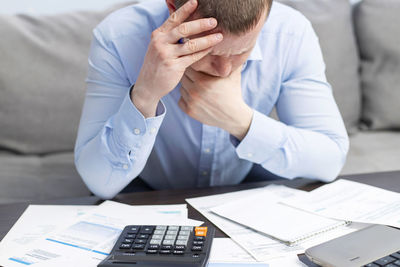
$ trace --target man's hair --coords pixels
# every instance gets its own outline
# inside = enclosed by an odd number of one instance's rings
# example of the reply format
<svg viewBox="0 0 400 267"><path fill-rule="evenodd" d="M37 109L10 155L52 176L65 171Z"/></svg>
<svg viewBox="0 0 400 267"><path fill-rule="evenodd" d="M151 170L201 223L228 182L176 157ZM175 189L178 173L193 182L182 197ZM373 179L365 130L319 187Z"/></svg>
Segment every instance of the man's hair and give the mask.
<svg viewBox="0 0 400 267"><path fill-rule="evenodd" d="M272 5L273 0L198 0L198 7L196 12L203 17L212 17L217 19L219 28L233 34L239 34L247 32L255 27L264 13L268 15ZM175 4L177 9L183 5L189 0L175 0Z"/></svg>

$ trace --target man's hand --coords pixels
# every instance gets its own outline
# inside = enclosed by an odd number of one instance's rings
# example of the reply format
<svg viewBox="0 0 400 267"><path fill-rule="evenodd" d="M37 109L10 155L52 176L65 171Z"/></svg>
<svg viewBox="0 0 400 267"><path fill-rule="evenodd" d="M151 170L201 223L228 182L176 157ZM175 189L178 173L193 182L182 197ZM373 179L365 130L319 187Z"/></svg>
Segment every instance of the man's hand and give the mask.
<svg viewBox="0 0 400 267"><path fill-rule="evenodd" d="M188 22L184 22L197 8L197 0L191 0L171 15L167 21L159 28L154 31L145 57L144 62L134 88L131 94L131 98L136 107L140 110L145 117L150 117L155 115L157 105L160 99L174 89L181 79L186 68L208 54L213 46L222 41L223 37L221 33L216 33L190 40L183 44L177 43L180 39L199 34L214 29L217 25L217 21L213 18L204 18Z"/></svg>
<svg viewBox="0 0 400 267"><path fill-rule="evenodd" d="M221 128L225 130L240 140L244 138L247 133L251 123L253 114L252 110L243 100L241 88L241 68L239 68L226 78L213 77L203 73L197 72L189 67L182 78L181 83L181 98L179 101L179 105L182 110L190 116L204 124Z"/></svg>

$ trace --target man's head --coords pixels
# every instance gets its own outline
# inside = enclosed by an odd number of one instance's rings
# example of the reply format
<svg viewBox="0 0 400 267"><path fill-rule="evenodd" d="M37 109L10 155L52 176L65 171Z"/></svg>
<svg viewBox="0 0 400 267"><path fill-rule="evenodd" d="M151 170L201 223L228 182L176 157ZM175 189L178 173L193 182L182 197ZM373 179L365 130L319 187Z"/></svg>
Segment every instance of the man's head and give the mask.
<svg viewBox="0 0 400 267"><path fill-rule="evenodd" d="M188 20L193 20L201 18L214 17L218 22L218 27L213 31L200 35L201 36L214 32L222 32L224 36L224 40L213 48L209 55L192 65L193 69L215 76L226 77L230 75L233 71L242 66L250 54L256 42L258 35L262 28L269 13L272 4L272 0L198 0L198 7L195 13ZM170 13L173 12L189 0L166 0ZM195 38L200 36L192 36Z"/></svg>

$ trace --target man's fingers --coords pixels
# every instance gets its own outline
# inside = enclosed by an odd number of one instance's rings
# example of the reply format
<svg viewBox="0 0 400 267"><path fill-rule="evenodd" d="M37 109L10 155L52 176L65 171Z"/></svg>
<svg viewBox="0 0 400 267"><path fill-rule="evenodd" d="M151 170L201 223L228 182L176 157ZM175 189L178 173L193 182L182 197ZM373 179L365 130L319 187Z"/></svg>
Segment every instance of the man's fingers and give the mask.
<svg viewBox="0 0 400 267"><path fill-rule="evenodd" d="M174 46L175 54L178 56L184 56L192 54L211 48L222 41L223 37L224 36L220 33L215 33L217 34L213 34L198 38L189 40L182 45L176 46Z"/></svg>
<svg viewBox="0 0 400 267"><path fill-rule="evenodd" d="M203 18L205 19L200 19L188 22L185 22L179 25L172 30L171 33L169 41L171 43L175 43L182 38L193 36L199 34L203 32L209 31L213 29L217 26L217 20L213 18Z"/></svg>
<svg viewBox="0 0 400 267"><path fill-rule="evenodd" d="M171 30L176 27L183 22L196 10L197 6L197 0L190 0L186 3L180 8L170 15L170 16L167 20L159 29L163 32L167 32Z"/></svg>

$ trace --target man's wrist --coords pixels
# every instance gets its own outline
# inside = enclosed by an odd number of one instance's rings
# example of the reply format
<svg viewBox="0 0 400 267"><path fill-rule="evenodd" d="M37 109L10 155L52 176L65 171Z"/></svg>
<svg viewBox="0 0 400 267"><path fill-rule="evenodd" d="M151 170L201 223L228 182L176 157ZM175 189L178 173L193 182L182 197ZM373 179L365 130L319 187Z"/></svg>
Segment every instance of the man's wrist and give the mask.
<svg viewBox="0 0 400 267"><path fill-rule="evenodd" d="M132 102L135 106L142 114L145 118L154 117L155 117L158 104L160 100L160 99L153 96L146 91L136 85L133 87L136 87L131 90L130 97Z"/></svg>
<svg viewBox="0 0 400 267"><path fill-rule="evenodd" d="M233 136L237 138L240 142L244 139L248 132L250 128L253 117L254 112L249 106L245 105L241 111L228 127L226 130Z"/></svg>

